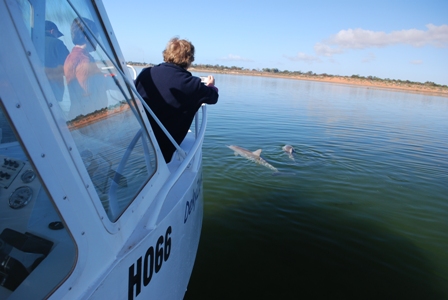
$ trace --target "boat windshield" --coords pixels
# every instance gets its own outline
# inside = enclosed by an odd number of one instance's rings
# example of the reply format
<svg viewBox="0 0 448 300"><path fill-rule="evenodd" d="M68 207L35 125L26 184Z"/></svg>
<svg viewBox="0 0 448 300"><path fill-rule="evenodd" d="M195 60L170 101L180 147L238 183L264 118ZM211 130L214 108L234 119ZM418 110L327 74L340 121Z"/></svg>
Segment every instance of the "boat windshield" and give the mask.
<svg viewBox="0 0 448 300"><path fill-rule="evenodd" d="M81 176L87 176L94 187L90 192L97 209L105 211L111 221L115 223L156 171L157 163L154 147L145 129L133 95L116 67L121 65L111 63L118 61L103 24L92 1L80 0L61 1L57 0L38 1L34 0L16 0L9 3L13 18L22 39L30 39L39 59L39 63L32 62L34 68L42 70L45 76L38 79L49 103L53 105L52 113L70 150L78 150L70 152Z"/></svg>

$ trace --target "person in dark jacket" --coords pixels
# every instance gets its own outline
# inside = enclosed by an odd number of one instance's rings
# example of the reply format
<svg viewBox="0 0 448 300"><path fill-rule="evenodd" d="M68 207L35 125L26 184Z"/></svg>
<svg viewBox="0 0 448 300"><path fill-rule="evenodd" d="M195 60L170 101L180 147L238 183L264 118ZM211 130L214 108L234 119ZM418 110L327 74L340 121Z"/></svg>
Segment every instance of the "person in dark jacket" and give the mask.
<svg viewBox="0 0 448 300"><path fill-rule="evenodd" d="M56 24L52 22L47 20L45 23L45 71L57 101L61 102L63 100L64 88L64 72L63 67L65 60L69 53L69 51L64 43L59 38L63 35L59 30Z"/></svg>
<svg viewBox="0 0 448 300"><path fill-rule="evenodd" d="M145 69L140 73L135 82L138 91L144 100L155 114L177 143L180 144L187 134L196 113L202 104L216 104L218 100L218 90L215 86L215 80L213 76L208 76L205 84L201 82L201 79L192 75L187 69L194 60L194 55L195 49L191 42L182 39L174 38L168 42L166 49L163 52L164 63ZM175 147L153 119L147 111L151 125L166 162L170 162L176 149Z"/></svg>

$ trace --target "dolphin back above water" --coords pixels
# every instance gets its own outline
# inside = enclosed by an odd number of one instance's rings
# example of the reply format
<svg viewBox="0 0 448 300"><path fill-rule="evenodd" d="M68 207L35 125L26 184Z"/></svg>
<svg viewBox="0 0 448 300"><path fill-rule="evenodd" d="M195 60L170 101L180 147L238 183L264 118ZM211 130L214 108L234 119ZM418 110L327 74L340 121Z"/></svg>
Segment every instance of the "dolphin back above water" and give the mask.
<svg viewBox="0 0 448 300"><path fill-rule="evenodd" d="M295 152L294 148L290 145L286 145L281 148L288 154L288 155L291 160L295 161L293 154Z"/></svg>
<svg viewBox="0 0 448 300"><path fill-rule="evenodd" d="M286 145L281 148L286 152L291 154L295 151L293 147L290 145Z"/></svg>
<svg viewBox="0 0 448 300"><path fill-rule="evenodd" d="M239 155L248 159L264 166L274 171L274 172L278 172L278 169L273 166L263 159L260 155L262 150L260 149L257 150L253 152L241 147L233 145L227 146L227 147L234 151L235 155Z"/></svg>

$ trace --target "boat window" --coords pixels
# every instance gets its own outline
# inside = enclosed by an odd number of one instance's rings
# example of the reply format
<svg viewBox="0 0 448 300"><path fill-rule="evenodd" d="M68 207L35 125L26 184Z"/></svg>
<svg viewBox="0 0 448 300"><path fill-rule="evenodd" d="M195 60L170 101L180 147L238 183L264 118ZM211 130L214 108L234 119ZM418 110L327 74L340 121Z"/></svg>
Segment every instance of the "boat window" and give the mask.
<svg viewBox="0 0 448 300"><path fill-rule="evenodd" d="M42 185L41 181L22 148L0 104L0 299L5 299L14 294L16 299L43 299L47 295L66 278L74 266L76 257L76 245L65 228L53 204Z"/></svg>
<svg viewBox="0 0 448 300"><path fill-rule="evenodd" d="M88 176L94 188L93 199L98 203L97 208L105 211L112 222L116 221L155 172L157 166L155 151L136 106L134 97L124 80L111 61L116 57L103 26L92 1L74 0L67 2L56 0L38 1L16 0L22 15L20 22L24 23L33 44L40 60L40 66L45 72L46 78L39 78L48 102L58 104L59 109L52 110L56 120L63 118L65 122L61 132L70 132L71 141L67 140L69 147L74 143L75 147L71 152L75 162L82 162L78 167L80 174Z"/></svg>
<svg viewBox="0 0 448 300"><path fill-rule="evenodd" d="M28 0L18 0L17 3L17 4L20 8L21 13L22 11L22 16L24 19L26 25L28 25L27 28L29 36L30 37L31 37L32 23L33 23L31 18L32 18L33 13L32 12L32 8L33 8L31 4Z"/></svg>

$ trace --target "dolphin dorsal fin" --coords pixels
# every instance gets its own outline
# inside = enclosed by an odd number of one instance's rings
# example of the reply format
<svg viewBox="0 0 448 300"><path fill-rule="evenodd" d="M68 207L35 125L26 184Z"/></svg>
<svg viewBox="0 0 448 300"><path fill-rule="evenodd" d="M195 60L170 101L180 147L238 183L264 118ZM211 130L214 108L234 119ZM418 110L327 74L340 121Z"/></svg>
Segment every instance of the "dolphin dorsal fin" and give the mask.
<svg viewBox="0 0 448 300"><path fill-rule="evenodd" d="M262 149L259 149L253 152L252 153L257 156L261 156L260 155L262 151Z"/></svg>

